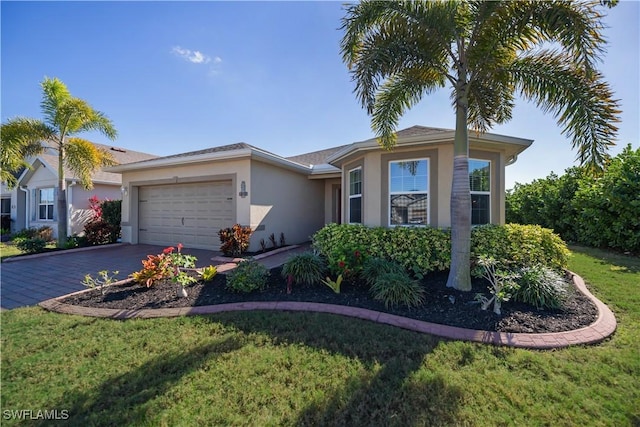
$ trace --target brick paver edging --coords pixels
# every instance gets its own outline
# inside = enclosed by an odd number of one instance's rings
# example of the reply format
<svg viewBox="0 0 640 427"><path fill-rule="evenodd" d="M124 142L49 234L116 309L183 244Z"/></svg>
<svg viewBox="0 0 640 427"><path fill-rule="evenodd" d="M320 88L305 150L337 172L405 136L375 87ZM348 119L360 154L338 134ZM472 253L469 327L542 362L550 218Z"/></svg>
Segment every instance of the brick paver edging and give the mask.
<svg viewBox="0 0 640 427"><path fill-rule="evenodd" d="M451 339L523 348L544 349L562 348L573 345L598 343L613 334L616 328L616 320L611 310L588 291L582 278L571 272L574 285L596 305L599 314L597 320L589 326L577 330L553 333L504 333L467 329L431 323L361 308L319 303L283 301L265 302L246 302L204 306L175 308L128 310L84 307L60 303L64 296L43 301L38 305L45 309L59 313L116 319L171 317L193 315L204 315L231 311L270 310L300 311L330 313L363 319Z"/></svg>

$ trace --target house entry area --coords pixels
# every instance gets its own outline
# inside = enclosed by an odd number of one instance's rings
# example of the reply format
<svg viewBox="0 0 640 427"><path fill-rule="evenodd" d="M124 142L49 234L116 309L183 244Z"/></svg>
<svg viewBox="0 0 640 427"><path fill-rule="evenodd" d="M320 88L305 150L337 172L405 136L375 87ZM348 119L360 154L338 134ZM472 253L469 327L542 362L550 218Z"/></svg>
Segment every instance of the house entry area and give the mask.
<svg viewBox="0 0 640 427"><path fill-rule="evenodd" d="M181 243L187 247L212 250L218 250L220 245L218 234L219 229L233 226L236 217L234 210L232 180L222 181L178 184L145 186L139 188L138 202L139 228L139 242L146 244L174 246Z"/></svg>

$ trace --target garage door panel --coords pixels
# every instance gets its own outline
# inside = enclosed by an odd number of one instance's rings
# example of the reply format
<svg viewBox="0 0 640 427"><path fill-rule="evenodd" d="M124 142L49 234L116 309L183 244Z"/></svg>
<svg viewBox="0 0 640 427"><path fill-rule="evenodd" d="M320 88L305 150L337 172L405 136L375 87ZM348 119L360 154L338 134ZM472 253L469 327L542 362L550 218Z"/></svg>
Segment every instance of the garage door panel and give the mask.
<svg viewBox="0 0 640 427"><path fill-rule="evenodd" d="M145 243L161 245L174 245L181 242L188 247L218 250L219 246L218 232L221 227L228 227L234 223L233 196L231 181L221 181L205 183L181 184L141 187L139 194L139 221L140 225L139 238L140 243Z"/></svg>

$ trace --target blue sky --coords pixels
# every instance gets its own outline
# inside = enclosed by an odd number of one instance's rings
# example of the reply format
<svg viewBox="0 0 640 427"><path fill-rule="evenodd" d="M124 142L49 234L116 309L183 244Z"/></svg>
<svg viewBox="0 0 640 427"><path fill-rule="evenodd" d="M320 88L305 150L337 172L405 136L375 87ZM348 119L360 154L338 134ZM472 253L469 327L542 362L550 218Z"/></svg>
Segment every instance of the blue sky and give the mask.
<svg viewBox="0 0 640 427"><path fill-rule="evenodd" d="M342 2L1 2L1 122L16 116L40 117L40 83L45 76L61 78L75 96L85 99L112 119L120 135L113 144L101 135L86 135L94 141L161 155L172 154L243 141L283 156L293 155L371 138L370 120L353 95L353 82L339 55L340 21L344 14ZM602 10L607 14L605 35L610 42L600 68L623 105L618 142L611 154L618 154L627 143L639 147L640 3L622 0L616 8ZM492 129L496 133L534 139L534 143L506 173L507 189L515 182L528 182L574 165L575 154L551 115L545 115L533 105L519 100L512 121ZM399 129L417 124L454 129L455 123L448 87L425 99L402 118Z"/></svg>

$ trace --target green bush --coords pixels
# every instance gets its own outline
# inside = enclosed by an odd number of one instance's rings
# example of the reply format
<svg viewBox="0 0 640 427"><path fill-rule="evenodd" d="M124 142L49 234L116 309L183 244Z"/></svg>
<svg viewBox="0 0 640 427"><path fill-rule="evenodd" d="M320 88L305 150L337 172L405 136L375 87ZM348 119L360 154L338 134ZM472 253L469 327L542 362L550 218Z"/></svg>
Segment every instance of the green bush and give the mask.
<svg viewBox="0 0 640 427"><path fill-rule="evenodd" d="M370 228L360 225L345 225L329 224L312 236L314 248L327 258L330 266L335 265L342 261L347 265L349 260L344 259L344 253L353 253L353 248L360 248L364 259L373 258L380 258L397 263L405 270L419 274L448 269L450 265L450 231L428 227L404 227L386 228L380 227ZM565 268L569 252L562 240L550 230L531 225L508 224L503 226L489 225L473 228L471 245L472 259L476 259L480 256L491 257L506 267L513 267L540 264L556 269ZM475 276L482 277L482 268L476 265L473 270ZM331 271L336 275L342 271Z"/></svg>
<svg viewBox="0 0 640 427"><path fill-rule="evenodd" d="M386 273L391 273L402 274L406 271L400 265L392 261L382 258L377 257L373 258L370 258L365 261L361 275L361 277L369 287L373 286L377 279L382 275Z"/></svg>
<svg viewBox="0 0 640 427"><path fill-rule="evenodd" d="M19 237L14 239L15 246L21 251L28 254L33 254L43 252L48 242L39 237L27 238L23 237Z"/></svg>
<svg viewBox="0 0 640 427"><path fill-rule="evenodd" d="M405 273L382 273L375 281L370 291L374 299L383 302L387 308L400 305L404 305L409 308L417 307L423 304L425 292L418 282L412 279Z"/></svg>
<svg viewBox="0 0 640 427"><path fill-rule="evenodd" d="M512 300L532 305L539 309L549 308L554 309L560 307L566 296L566 283L562 276L556 272L546 267L539 265L521 268L518 272L519 278L515 281L520 285L513 294Z"/></svg>
<svg viewBox="0 0 640 427"><path fill-rule="evenodd" d="M563 241L558 236L548 229L533 225L507 224L503 226L495 225L487 225L473 228L471 239L471 259L482 257L493 258L501 265L509 269L540 264L555 269L561 269L567 266L569 251ZM475 263L472 267L472 274L476 277L483 277L483 268Z"/></svg>
<svg viewBox="0 0 640 427"><path fill-rule="evenodd" d="M239 263L236 268L231 271L227 276L226 287L233 292L245 293L249 293L256 290L260 290L266 287L269 271L265 266L250 258Z"/></svg>
<svg viewBox="0 0 640 427"><path fill-rule="evenodd" d="M311 285L320 283L324 276L323 275L326 267L323 258L316 254L311 252L301 253L288 259L284 265L282 271L282 276L287 279L291 277L295 283L305 283Z"/></svg>
<svg viewBox="0 0 640 427"><path fill-rule="evenodd" d="M16 238L32 239L36 238L49 242L53 240L53 229L48 226L43 226L38 228L26 228L19 231L14 234L14 242Z"/></svg>
<svg viewBox="0 0 640 427"><path fill-rule="evenodd" d="M450 238L448 232L433 227L401 227L387 228L379 227L371 228L360 225L346 224L329 224L312 236L313 247L328 259L330 267L338 265L342 260L349 268L350 264L348 255L355 255L356 249L362 255L361 262L356 268L358 272L362 269L362 264L370 257L383 258L397 263L407 270L417 272L426 273L436 270L443 270L448 268L450 264ZM343 272L334 267L331 272L338 274Z"/></svg>

